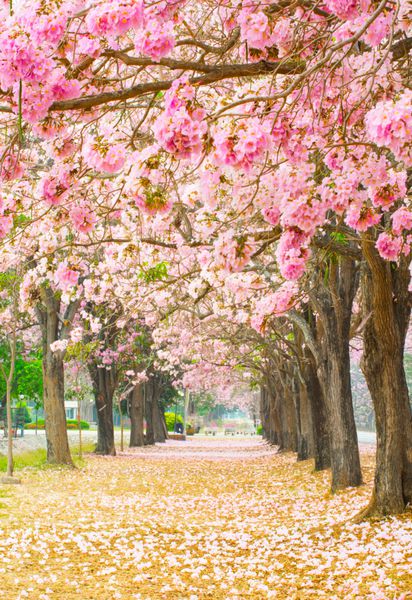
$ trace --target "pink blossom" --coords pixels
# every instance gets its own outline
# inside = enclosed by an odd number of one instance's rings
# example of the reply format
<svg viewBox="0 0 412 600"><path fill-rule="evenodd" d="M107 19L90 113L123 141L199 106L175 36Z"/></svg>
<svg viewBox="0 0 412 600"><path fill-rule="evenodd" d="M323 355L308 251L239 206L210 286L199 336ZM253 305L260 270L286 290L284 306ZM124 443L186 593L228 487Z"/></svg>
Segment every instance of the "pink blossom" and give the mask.
<svg viewBox="0 0 412 600"><path fill-rule="evenodd" d="M371 207L354 202L348 208L345 221L348 225L359 232L363 232L376 225L380 222L381 216Z"/></svg>
<svg viewBox="0 0 412 600"><path fill-rule="evenodd" d="M238 18L241 32L241 39L246 42L250 48L253 48L263 50L267 47L273 45L271 38L271 34L269 24L269 18L262 12L260 11L252 13L247 9L241 11Z"/></svg>
<svg viewBox="0 0 412 600"><path fill-rule="evenodd" d="M136 52L147 55L155 60L159 60L168 54L173 50L175 44L175 40L173 32L173 23L169 22L164 23L160 23L154 20L150 20L142 31L138 33L137 37L135 39L135 48Z"/></svg>
<svg viewBox="0 0 412 600"><path fill-rule="evenodd" d="M89 137L83 148L83 155L86 162L90 167L94 168L98 171L103 171L109 173L115 173L123 167L126 157L126 151L123 144L111 142L111 140L97 135L95 138Z"/></svg>
<svg viewBox="0 0 412 600"><path fill-rule="evenodd" d="M122 0L118 1L110 1L102 2L91 8L88 13L85 21L89 32L98 37L103 35L115 36L123 34L133 27L137 29L143 26L143 4L141 0Z"/></svg>
<svg viewBox="0 0 412 600"><path fill-rule="evenodd" d="M67 291L77 285L79 276L79 272L75 270L70 268L66 262L61 262L55 272L55 282L63 291Z"/></svg>
<svg viewBox="0 0 412 600"><path fill-rule="evenodd" d="M157 141L165 150L178 158L185 159L199 155L202 150L205 135L207 131L207 124L205 120L206 113L203 109L194 106L194 89L184 78L174 82L172 87L165 96L165 110L157 119L153 128Z"/></svg>
<svg viewBox="0 0 412 600"><path fill-rule="evenodd" d="M395 235L399 236L405 231L412 231L412 213L407 207L402 207L393 213L392 218L392 230Z"/></svg>
<svg viewBox="0 0 412 600"><path fill-rule="evenodd" d="M385 146L389 148L399 160L404 161L407 166L412 165L412 113L411 109L412 99L412 90L405 90L397 101L390 100L378 102L375 107L367 113L365 119L367 132L371 139L379 146Z"/></svg>
<svg viewBox="0 0 412 600"><path fill-rule="evenodd" d="M395 261L399 258L402 248L402 238L398 237L394 237L384 232L379 235L376 243L376 247L380 255L385 259L391 261Z"/></svg>
<svg viewBox="0 0 412 600"><path fill-rule="evenodd" d="M81 233L88 233L93 229L96 222L97 218L95 214L88 205L78 205L71 208L70 213L70 217L75 228L75 229Z"/></svg>

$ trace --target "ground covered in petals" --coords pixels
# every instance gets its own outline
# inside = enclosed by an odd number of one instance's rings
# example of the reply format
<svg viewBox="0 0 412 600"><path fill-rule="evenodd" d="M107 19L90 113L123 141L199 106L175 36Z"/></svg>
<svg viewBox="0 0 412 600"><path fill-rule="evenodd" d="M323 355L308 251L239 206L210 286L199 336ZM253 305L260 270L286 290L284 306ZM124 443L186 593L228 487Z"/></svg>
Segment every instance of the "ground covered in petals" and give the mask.
<svg viewBox="0 0 412 600"><path fill-rule="evenodd" d="M412 514L373 522L355 523L352 518L368 502L372 472L372 454L363 453L364 474L367 485L331 496L328 491L328 473L314 473L311 461L297 463L293 455L281 454L257 440L196 440L185 442L168 442L166 446L126 452L116 458L88 457L79 470L57 469L31 469L22 473L23 485L0 490L0 598L44 600L56 598L67 600L156 599L239 599L369 598L373 599L412 598Z"/></svg>

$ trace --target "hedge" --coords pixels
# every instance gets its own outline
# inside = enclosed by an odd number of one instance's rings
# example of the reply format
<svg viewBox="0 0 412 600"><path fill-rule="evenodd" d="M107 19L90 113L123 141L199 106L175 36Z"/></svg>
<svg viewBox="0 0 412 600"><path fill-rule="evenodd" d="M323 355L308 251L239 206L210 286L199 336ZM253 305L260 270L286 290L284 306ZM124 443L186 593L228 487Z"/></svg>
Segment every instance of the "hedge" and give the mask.
<svg viewBox="0 0 412 600"><path fill-rule="evenodd" d="M73 430L78 429L78 421L74 419L67 419L67 430ZM38 419L37 425L37 429L41 430L45 429L45 424L44 419ZM81 420L80 423L82 430L87 430L91 428L88 422ZM34 430L36 429L36 423L33 422L25 425L25 429Z"/></svg>
<svg viewBox="0 0 412 600"><path fill-rule="evenodd" d="M172 432L174 431L175 419L175 413L169 412L165 412L165 419L167 430L167 431ZM183 424L183 420L181 416L180 415L176 415L176 423L180 423Z"/></svg>

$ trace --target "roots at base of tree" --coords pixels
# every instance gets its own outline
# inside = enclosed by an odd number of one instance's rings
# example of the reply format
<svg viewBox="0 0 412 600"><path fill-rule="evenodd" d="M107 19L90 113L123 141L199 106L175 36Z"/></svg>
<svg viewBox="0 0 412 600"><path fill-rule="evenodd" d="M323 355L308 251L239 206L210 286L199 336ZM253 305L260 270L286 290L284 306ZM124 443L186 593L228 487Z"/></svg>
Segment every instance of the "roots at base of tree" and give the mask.
<svg viewBox="0 0 412 600"><path fill-rule="evenodd" d="M405 513L408 509L407 505L403 505L402 507L393 506L383 507L379 506L377 501L375 492L373 492L370 500L368 504L365 508L355 515L353 519L354 523L359 523L365 520L378 520L389 516L394 515Z"/></svg>
<svg viewBox="0 0 412 600"><path fill-rule="evenodd" d="M96 447L96 448L93 453L100 456L116 456L116 450L114 449L107 451L100 449Z"/></svg>

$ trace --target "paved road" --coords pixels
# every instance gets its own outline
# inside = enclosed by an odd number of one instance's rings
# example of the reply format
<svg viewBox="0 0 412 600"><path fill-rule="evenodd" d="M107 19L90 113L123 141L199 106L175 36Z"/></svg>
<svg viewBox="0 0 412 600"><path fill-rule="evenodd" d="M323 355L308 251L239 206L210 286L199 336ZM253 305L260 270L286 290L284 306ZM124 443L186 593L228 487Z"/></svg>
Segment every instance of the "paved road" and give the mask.
<svg viewBox="0 0 412 600"><path fill-rule="evenodd" d="M39 431L37 437L34 431L26 429L24 437L15 439L13 444L15 452L19 453L32 450L39 448L46 447L45 431ZM358 431L358 439L360 446L367 447L376 446L376 434L373 432ZM87 430L82 432L83 442L88 443L97 441L97 430ZM195 436L189 439L193 442L199 438L207 442L227 437L222 434L214 436ZM68 431L70 445L78 445L78 431ZM3 438L0 433L0 454L5 454L7 450L7 440ZM249 436L237 436L230 438L234 441L243 439L252 440L253 438ZM120 443L120 432L116 430L115 434L116 442ZM125 431L124 436L125 444L127 447L129 432Z"/></svg>
<svg viewBox="0 0 412 600"><path fill-rule="evenodd" d="M358 431L358 440L360 444L372 445L376 445L376 433L372 432Z"/></svg>

